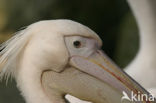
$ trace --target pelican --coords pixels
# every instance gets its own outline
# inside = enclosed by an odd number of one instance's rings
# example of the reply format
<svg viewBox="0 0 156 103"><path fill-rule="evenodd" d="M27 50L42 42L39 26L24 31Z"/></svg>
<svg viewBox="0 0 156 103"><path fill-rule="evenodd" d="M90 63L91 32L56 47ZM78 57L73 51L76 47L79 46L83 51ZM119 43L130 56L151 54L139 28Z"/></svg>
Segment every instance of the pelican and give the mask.
<svg viewBox="0 0 156 103"><path fill-rule="evenodd" d="M89 101L95 103L120 103L124 92L127 96L131 97L131 92L150 95L146 90L145 90L129 76L115 65L101 50L102 42L98 35L93 31L87 27L79 23L69 20L45 20L33 24L24 29L19 32L9 40L2 44L1 47L2 51L0 53L0 75L1 79L5 78L7 81L10 76L15 78L18 87L22 95L27 103L65 103L64 95L69 94L83 100ZM146 101L144 97L142 102L155 103L155 101ZM139 103L141 102L133 101Z"/></svg>
<svg viewBox="0 0 156 103"><path fill-rule="evenodd" d="M156 75L156 1L154 0L128 0L128 4L129 3L138 24L139 29L140 33L140 48L138 53L136 57L129 66L126 67L126 72L130 75L145 88L147 89L156 96L156 81L155 83Z"/></svg>

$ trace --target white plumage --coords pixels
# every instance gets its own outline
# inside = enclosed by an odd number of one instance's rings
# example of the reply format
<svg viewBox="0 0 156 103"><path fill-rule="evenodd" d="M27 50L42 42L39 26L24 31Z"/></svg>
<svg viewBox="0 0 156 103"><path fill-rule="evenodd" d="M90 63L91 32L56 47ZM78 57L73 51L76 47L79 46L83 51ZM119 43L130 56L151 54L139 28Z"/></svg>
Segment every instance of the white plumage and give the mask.
<svg viewBox="0 0 156 103"><path fill-rule="evenodd" d="M156 75L156 1L154 0L128 0L128 4L129 3L136 18L136 20L138 24L140 35L140 47L136 57L128 67L126 67L126 72L130 75L144 87L147 89L149 89L149 91L155 95L156 95L156 81L155 83Z"/></svg>
<svg viewBox="0 0 156 103"><path fill-rule="evenodd" d="M17 86L21 92L27 103L66 103L64 98L66 94L70 94L83 100L89 101L97 103L111 103L120 102L122 96L123 90L129 97L132 90L133 91L140 91L141 93L148 94L145 90L128 76L111 61L101 50L102 42L96 33L87 27L79 23L69 20L49 20L45 21L41 21L33 24L18 33L12 38L3 44L2 43L1 49L3 49L0 53L0 73L1 79L5 76L7 80L11 76L13 76L17 82Z"/></svg>

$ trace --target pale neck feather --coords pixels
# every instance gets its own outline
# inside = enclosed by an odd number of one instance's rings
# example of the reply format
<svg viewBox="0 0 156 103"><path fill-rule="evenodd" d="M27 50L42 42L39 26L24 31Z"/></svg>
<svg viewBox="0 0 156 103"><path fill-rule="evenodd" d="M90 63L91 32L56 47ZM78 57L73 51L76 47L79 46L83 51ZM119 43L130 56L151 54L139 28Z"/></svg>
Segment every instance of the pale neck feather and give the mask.
<svg viewBox="0 0 156 103"><path fill-rule="evenodd" d="M153 51L156 51L156 8L155 4L156 6L156 1L154 0L128 0L128 1L135 16L136 20L137 21L140 33L140 48L138 54L140 54L136 57L139 57L139 55L142 55L150 57L149 59L156 59L152 57L155 57L156 57L156 53Z"/></svg>
<svg viewBox="0 0 156 103"><path fill-rule="evenodd" d="M128 0L128 1L136 19L138 26L140 34L140 47L136 57L135 58L132 62L131 64L126 67L125 71L137 81L144 87L147 88L151 88L156 86L156 84L152 81L155 81L156 75L155 76L156 70L156 10L156 0Z"/></svg>
<svg viewBox="0 0 156 103"><path fill-rule="evenodd" d="M47 93L45 91L46 88L43 87L41 79L42 77L42 72L45 70L41 68L40 69L38 65L33 63L32 58L28 55L24 55L22 58L22 60L19 60L19 65L20 63L18 71L16 72L16 76L15 76L17 83L17 85L20 90L22 94L22 95L26 101L26 103L65 103L63 97L54 92L55 93L50 93L50 95Z"/></svg>
<svg viewBox="0 0 156 103"><path fill-rule="evenodd" d="M21 90L22 94L24 97L27 103L55 103L51 101L46 94L43 89L41 83L41 71L37 70L37 68L36 68L32 65L27 65L26 61L25 63L25 67L24 65L23 67L19 69L16 79L17 81L17 85L20 90Z"/></svg>

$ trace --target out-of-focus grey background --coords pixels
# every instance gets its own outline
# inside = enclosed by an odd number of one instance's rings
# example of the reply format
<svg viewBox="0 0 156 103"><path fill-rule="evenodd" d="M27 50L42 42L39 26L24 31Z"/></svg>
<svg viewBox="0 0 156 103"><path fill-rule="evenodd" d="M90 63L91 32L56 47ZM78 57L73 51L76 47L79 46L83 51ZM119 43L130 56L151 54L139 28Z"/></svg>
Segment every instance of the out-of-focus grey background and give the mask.
<svg viewBox="0 0 156 103"><path fill-rule="evenodd" d="M69 19L74 20L83 24L89 27L95 31L102 38L103 42L103 49L107 55L108 55L123 69L135 56L139 47L139 38L138 31L135 20L127 4L126 0L44 0L46 1L40 0L0 0L0 43L5 41L12 36L13 33L30 24L41 20L58 19ZM24 101L16 87L14 80L6 85L5 81L0 82L0 103L24 103Z"/></svg>

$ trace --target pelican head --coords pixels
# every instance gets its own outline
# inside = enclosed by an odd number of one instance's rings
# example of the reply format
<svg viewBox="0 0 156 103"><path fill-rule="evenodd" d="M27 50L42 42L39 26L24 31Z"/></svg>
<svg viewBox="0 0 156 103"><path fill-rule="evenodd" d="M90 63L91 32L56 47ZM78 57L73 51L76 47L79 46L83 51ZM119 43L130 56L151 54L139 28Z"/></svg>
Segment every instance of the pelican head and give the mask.
<svg viewBox="0 0 156 103"><path fill-rule="evenodd" d="M49 20L45 21L41 21L33 24L24 29L11 39L2 45L2 48L4 48L0 54L1 56L0 61L1 73L1 77L6 76L12 75L16 79L18 88L21 90L22 94L28 103L65 103L64 96L67 94L69 94L84 100L90 101L96 103L120 103L123 95L123 90L129 97L131 92L138 93L138 92L148 94L145 90L120 69L105 55L101 49L102 42L98 35L93 31L87 27L83 25L73 21L69 20Z"/></svg>

